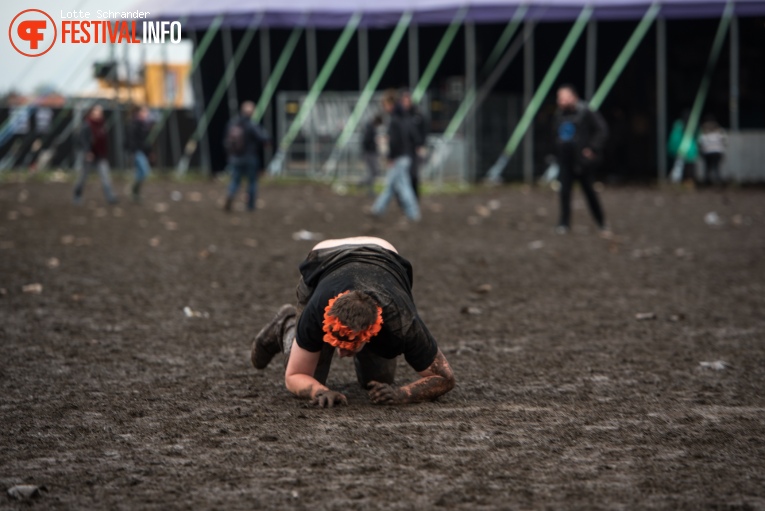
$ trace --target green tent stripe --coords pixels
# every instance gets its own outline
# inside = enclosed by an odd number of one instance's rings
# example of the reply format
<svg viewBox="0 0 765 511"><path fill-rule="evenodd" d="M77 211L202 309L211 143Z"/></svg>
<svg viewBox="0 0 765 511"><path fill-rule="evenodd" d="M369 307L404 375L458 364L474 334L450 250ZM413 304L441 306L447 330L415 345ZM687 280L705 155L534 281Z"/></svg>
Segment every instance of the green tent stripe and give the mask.
<svg viewBox="0 0 765 511"><path fill-rule="evenodd" d="M197 126L190 139L193 144L187 144L187 148L191 148L199 141L206 131L209 124L210 119L219 105L230 83L235 76L236 70L241 62L258 28L263 17L263 14L257 14L247 28L242 38L238 44L232 59L227 65L224 74L213 93ZM193 153L193 149L187 152Z"/></svg>
<svg viewBox="0 0 765 511"><path fill-rule="evenodd" d="M728 0L724 10L720 21L701 83L696 95L678 152L677 161L684 161L690 149L698 127L702 109L706 99L712 76L724 42L733 14L734 4L732 0ZM679 181L679 177L673 172L673 180Z"/></svg>
<svg viewBox="0 0 765 511"><path fill-rule="evenodd" d="M583 8L568 34L541 83L537 89L519 122L516 126L502 154L495 164L489 171L488 176L489 180L497 180L510 157L514 154L544 100L567 60L585 28L593 12L593 8L588 5Z"/></svg>
<svg viewBox="0 0 765 511"><path fill-rule="evenodd" d="M302 25L294 28L291 33L289 38L279 57L275 66L269 77L265 87L257 104L257 108L253 114L253 120L259 122L262 118L281 78L290 60L303 31L304 27Z"/></svg>
<svg viewBox="0 0 765 511"><path fill-rule="evenodd" d="M589 103L591 110L598 110L616 82L641 42L660 11L660 3L654 2L646 12L610 69L603 81L596 91Z"/></svg>
<svg viewBox="0 0 765 511"><path fill-rule="evenodd" d="M428 64L412 94L412 102L415 104L419 103L432 80L437 70L440 66L460 27L467 13L467 6L463 6L456 14L441 39Z"/></svg>
<svg viewBox="0 0 765 511"><path fill-rule="evenodd" d="M327 163L327 167L332 167L336 161L339 153L346 145L360 121L364 112L372 98L377 86L382 78L411 21L412 17L411 12L405 12L399 20L361 94L333 149L332 153Z"/></svg>

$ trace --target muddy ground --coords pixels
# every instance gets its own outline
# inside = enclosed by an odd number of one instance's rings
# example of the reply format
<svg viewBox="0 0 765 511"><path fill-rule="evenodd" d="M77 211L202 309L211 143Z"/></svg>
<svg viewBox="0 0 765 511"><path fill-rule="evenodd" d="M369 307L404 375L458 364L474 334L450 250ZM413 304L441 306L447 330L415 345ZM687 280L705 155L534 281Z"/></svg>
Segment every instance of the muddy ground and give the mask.
<svg viewBox="0 0 765 511"><path fill-rule="evenodd" d="M370 200L361 195L339 197L323 186L263 184L259 212L220 212L224 183L149 182L143 205L106 206L96 181L91 181L82 206L69 203L70 184L25 182L0 184L0 427L0 485L3 490L22 483L46 487L39 499L19 503L0 495L0 509L470 509L765 509L765 190L607 189L602 194L616 240L599 239L577 190L572 234L555 235L556 197L550 190L511 187L425 197L423 223L407 226L394 205L383 222L374 223L362 213ZM313 409L284 390L279 361L258 373L249 364L250 339L283 302L293 301L298 265L314 242L292 239L300 229L333 237L367 234L388 238L414 265L417 306L455 370L458 388L436 402L402 407L374 407L357 386L350 361L335 361L329 384L349 395L349 407L329 410ZM415 374L401 361L399 379L409 382Z"/></svg>

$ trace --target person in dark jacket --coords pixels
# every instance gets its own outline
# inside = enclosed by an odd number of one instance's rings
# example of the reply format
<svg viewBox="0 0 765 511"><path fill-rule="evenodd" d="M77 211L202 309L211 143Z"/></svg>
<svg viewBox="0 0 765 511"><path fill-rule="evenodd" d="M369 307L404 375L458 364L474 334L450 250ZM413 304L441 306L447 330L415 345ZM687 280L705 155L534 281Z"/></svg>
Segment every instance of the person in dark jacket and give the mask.
<svg viewBox="0 0 765 511"><path fill-rule="evenodd" d="M133 152L134 156L135 173L134 180L131 190L134 202L140 202L140 193L143 182L147 178L151 171L149 160L149 155L151 151L151 145L148 140L149 133L151 130L150 113L148 107L142 106L136 111L132 122L130 126L129 137L129 150Z"/></svg>
<svg viewBox="0 0 765 511"><path fill-rule="evenodd" d="M224 146L228 155L228 163L232 176L225 205L225 210L230 211L235 197L243 177L248 178L247 201L247 207L248 211L254 211L256 204L256 199L258 175L262 167L261 156L263 145L269 142L270 137L264 128L252 120L255 110L255 104L251 101L246 101L241 104L240 115L229 122L225 131Z"/></svg>
<svg viewBox="0 0 765 511"><path fill-rule="evenodd" d="M103 112L103 108L99 105L95 105L90 110L80 130L77 142L78 148L84 156L84 161L79 163L77 170L78 175L73 194L73 200L78 205L81 201L82 195L88 175L93 168L97 168L107 202L114 204L118 201L112 190L108 157L108 133Z"/></svg>
<svg viewBox="0 0 765 511"><path fill-rule="evenodd" d="M395 91L388 91L384 94L381 104L388 117L387 133L388 143L387 159L389 168L386 178L384 189L378 197L372 207L372 215L381 216L385 211L392 197L396 195L407 217L413 221L419 221L420 217L419 205L412 189L409 171L411 163L411 153L416 141L399 105Z"/></svg>
<svg viewBox="0 0 765 511"><path fill-rule="evenodd" d="M455 388L455 380L451 367L417 311L412 296L413 273L411 264L386 240L373 237L354 237L322 241L314 247L300 267L301 279L297 289L298 307L288 304L281 307L274 318L259 331L252 345L251 360L256 369L263 370L278 353L286 354L285 385L290 392L322 408L348 404L346 396L326 386L333 355L353 358L359 384L368 391L369 400L374 404L395 405L433 400ZM400 354L418 375L417 380L402 386L395 385L396 359Z"/></svg>
<svg viewBox="0 0 765 511"><path fill-rule="evenodd" d="M419 174L420 160L424 157L426 149L425 144L427 133L427 122L425 117L417 106L413 104L410 91L406 89L402 91L400 103L405 118L413 132L415 142L412 147L409 154L411 158L410 173L412 188L416 198L419 202L420 197L419 180Z"/></svg>
<svg viewBox="0 0 765 511"><path fill-rule="evenodd" d="M379 157L377 143L377 133L378 129L382 124L382 119L381 115L377 114L365 125L362 141L362 151L363 159L366 165L368 172L366 179L362 182L362 186L366 187L370 196L374 195L374 187L375 181L379 173Z"/></svg>
<svg viewBox="0 0 765 511"><path fill-rule="evenodd" d="M608 134L608 128L602 117L596 112L591 110L585 102L580 99L575 88L570 85L561 85L557 92L557 109L554 119L554 134L560 172L559 176L560 186L560 218L556 231L562 234L570 230L571 193L574 180L580 182L591 213L603 234L608 233L602 208L593 186L593 170L602 158L604 147Z"/></svg>

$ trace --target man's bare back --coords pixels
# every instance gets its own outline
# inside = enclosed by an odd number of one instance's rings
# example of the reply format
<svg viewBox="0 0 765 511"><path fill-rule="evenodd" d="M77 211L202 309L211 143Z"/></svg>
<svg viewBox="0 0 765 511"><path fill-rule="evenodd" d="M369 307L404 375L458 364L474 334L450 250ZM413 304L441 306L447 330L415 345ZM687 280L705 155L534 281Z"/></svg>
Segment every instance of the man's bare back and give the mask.
<svg viewBox="0 0 765 511"><path fill-rule="evenodd" d="M356 237L337 239L324 240L313 247L313 250L328 248L331 248L343 245L376 245L396 253L398 253L396 249L387 241L381 238L364 236L360 236Z"/></svg>

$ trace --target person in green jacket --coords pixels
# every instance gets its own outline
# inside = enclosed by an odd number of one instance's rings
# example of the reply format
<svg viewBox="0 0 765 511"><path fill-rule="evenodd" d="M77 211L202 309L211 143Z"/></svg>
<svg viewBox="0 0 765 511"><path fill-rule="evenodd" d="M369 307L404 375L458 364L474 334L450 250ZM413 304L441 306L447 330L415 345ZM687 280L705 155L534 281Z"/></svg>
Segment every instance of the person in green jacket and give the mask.
<svg viewBox="0 0 765 511"><path fill-rule="evenodd" d="M673 168L672 177L673 181L695 181L696 177L696 161L699 155L697 140L697 134L691 137L690 146L682 159L679 153L689 114L686 110L681 117L674 121L670 133L667 149L669 155L674 165L677 169ZM678 167L682 164L682 168Z"/></svg>

